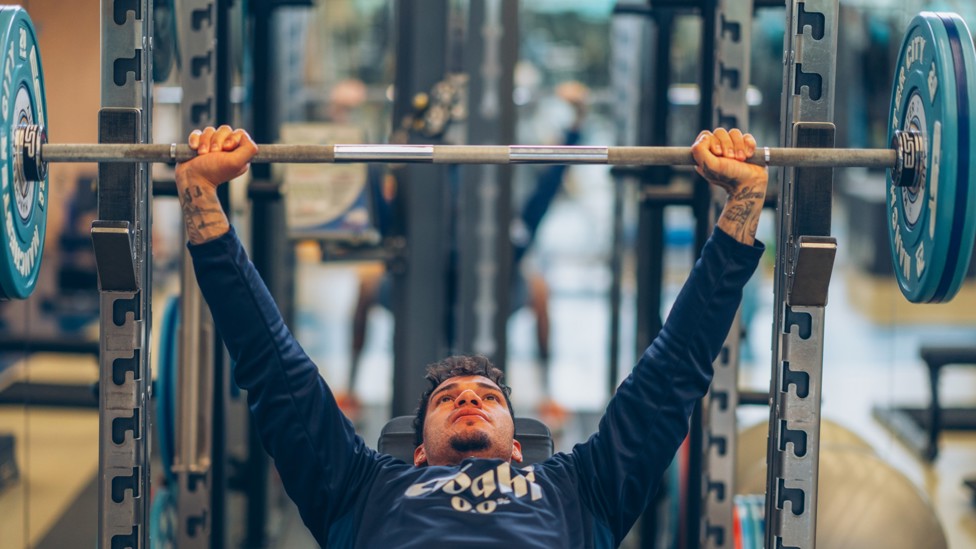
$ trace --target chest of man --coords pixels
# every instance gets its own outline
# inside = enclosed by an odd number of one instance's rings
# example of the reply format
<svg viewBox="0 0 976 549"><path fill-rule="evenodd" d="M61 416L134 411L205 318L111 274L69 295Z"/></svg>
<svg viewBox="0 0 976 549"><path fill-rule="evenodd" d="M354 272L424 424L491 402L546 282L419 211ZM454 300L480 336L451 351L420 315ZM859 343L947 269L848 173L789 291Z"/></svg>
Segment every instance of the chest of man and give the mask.
<svg viewBox="0 0 976 549"><path fill-rule="evenodd" d="M436 547L462 543L467 547L592 547L592 516L584 510L571 480L530 467L519 469L499 460L469 459L457 467L434 467L404 470L390 474L380 474L363 496L355 537L357 547Z"/></svg>

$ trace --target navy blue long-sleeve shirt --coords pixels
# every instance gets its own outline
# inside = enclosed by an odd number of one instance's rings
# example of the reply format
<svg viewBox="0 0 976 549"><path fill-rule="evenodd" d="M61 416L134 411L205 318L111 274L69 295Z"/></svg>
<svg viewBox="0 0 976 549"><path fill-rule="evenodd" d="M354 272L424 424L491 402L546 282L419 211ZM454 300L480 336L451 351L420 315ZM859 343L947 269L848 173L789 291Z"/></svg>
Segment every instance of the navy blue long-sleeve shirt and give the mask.
<svg viewBox="0 0 976 549"><path fill-rule="evenodd" d="M335 547L424 547L461 544L465 547L609 547L618 545L643 510L686 433L692 407L706 392L712 376L712 363L720 349L740 301L742 288L758 264L763 245L745 246L716 229L676 301L664 327L609 403L597 433L568 453L558 453L544 462L523 468L497 459L466 458L459 466L417 467L369 448L342 413L318 370L287 329L270 295L233 231L213 241L190 247L198 280L218 329L235 362L234 379L245 390L265 449L271 454L288 495L295 501L306 525L320 544Z"/></svg>

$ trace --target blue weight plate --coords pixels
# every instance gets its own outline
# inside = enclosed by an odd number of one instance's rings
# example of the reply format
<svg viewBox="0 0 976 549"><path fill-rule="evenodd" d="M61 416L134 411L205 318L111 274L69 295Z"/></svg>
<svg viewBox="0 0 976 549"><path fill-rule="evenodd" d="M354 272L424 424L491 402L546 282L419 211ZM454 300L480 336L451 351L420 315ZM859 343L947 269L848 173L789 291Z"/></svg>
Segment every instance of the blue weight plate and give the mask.
<svg viewBox="0 0 976 549"><path fill-rule="evenodd" d="M666 527L669 534L668 539L672 540L672 546L677 548L680 526L681 494L680 490L681 484L681 476L679 462L677 455L668 468L668 501L667 522Z"/></svg>
<svg viewBox="0 0 976 549"><path fill-rule="evenodd" d="M736 495L734 497L735 517L737 518L738 528L740 533L739 542L735 545L736 549L752 549L755 545L752 536L752 530L749 526L749 522L751 517L751 511L746 502L746 496Z"/></svg>
<svg viewBox="0 0 976 549"><path fill-rule="evenodd" d="M896 187L888 177L888 223L896 275L901 291L910 302L933 303L946 301L956 294L967 268L976 228L968 212L973 200L973 156L976 152L976 128L970 116L976 106L972 62L976 59L968 33L959 32L965 25L957 16L945 13L923 12L911 20L899 53L889 120L889 140L895 130L913 130L921 133L926 144L925 157L918 181L912 187Z"/></svg>
<svg viewBox="0 0 976 549"><path fill-rule="evenodd" d="M756 538L756 548L758 549L762 548L765 540L765 495L752 495L753 512L754 516L753 525Z"/></svg>
<svg viewBox="0 0 976 549"><path fill-rule="evenodd" d="M155 492L150 511L150 549L170 549L175 548L178 542L177 537L178 532L177 527L179 517L176 510L177 498L175 491L165 487L161 487Z"/></svg>
<svg viewBox="0 0 976 549"><path fill-rule="evenodd" d="M761 513L757 515L756 506L756 494L750 494L743 497L743 504L747 510L746 515L747 519L745 524L742 525L743 530L749 530L749 538L751 545L743 546L752 549L758 549L762 547L763 541L763 533L758 527L760 517Z"/></svg>
<svg viewBox="0 0 976 549"><path fill-rule="evenodd" d="M952 205L955 212L953 223L956 230L953 235L956 240L950 250L945 271L936 294L930 303L945 302L953 298L961 286L968 271L976 239L976 56L971 33L963 18L955 14L942 13L941 17L946 27L953 49L953 57L963 60L954 64L957 82L965 83L960 88L960 102L966 104L968 115L960 115L960 125L966 124L965 134L969 144L960 144L960 156L966 156L964 163L960 158L959 180L956 196Z"/></svg>
<svg viewBox="0 0 976 549"><path fill-rule="evenodd" d="M732 549L743 549L743 538L741 516L741 511L738 504L734 498L733 503L732 540Z"/></svg>
<svg viewBox="0 0 976 549"><path fill-rule="evenodd" d="M666 516L667 520L665 526L667 530L668 547L679 547L682 530L681 515L684 504L684 496L683 492L686 464L686 459L685 455L686 443L682 443L667 470L667 511Z"/></svg>
<svg viewBox="0 0 976 549"><path fill-rule="evenodd" d="M764 533L760 526L762 519L762 504L765 496L752 494L746 497L746 503L750 511L749 515L750 519L747 525L750 530L750 535L753 544L752 549L762 549L764 542Z"/></svg>
<svg viewBox="0 0 976 549"><path fill-rule="evenodd" d="M179 297L173 296L167 300L161 323L156 378L156 416L155 421L159 437L160 457L164 474L171 485L176 486L178 481L172 468L175 448L175 424L178 347L179 305Z"/></svg>
<svg viewBox="0 0 976 549"><path fill-rule="evenodd" d="M37 284L37 276L40 271L47 223L47 202L48 182L46 177L40 181L25 181L14 168L13 147L13 134L18 125L29 123L47 126L47 104L44 93L44 75L34 26L26 12L21 7L11 6L0 12L0 136L0 185L4 201L0 206L0 233L3 241L0 248L0 297L11 299L26 299Z"/></svg>

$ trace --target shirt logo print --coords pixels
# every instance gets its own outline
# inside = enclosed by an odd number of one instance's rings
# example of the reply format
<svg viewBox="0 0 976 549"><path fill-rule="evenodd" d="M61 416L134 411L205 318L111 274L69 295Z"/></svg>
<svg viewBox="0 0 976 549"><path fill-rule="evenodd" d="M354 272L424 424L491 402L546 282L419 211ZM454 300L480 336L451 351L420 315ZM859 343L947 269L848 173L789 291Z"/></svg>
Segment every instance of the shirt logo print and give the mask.
<svg viewBox="0 0 976 549"><path fill-rule="evenodd" d="M404 493L405 497L412 498L425 496L441 492L452 496L451 501L452 508L460 512L474 512L484 514L492 513L501 505L510 504L511 500L528 497L530 502L540 500L543 496L542 488L537 484L532 467L527 468L525 475L515 472L515 476L509 463L502 463L497 467L473 478L466 472L471 467L470 463L456 473L412 485Z"/></svg>

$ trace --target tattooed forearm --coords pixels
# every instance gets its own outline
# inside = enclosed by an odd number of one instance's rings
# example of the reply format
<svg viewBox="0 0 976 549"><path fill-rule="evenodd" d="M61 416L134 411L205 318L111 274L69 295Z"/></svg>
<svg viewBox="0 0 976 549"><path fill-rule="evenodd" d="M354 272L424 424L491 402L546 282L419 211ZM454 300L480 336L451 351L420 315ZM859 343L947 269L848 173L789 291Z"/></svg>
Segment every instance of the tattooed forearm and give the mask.
<svg viewBox="0 0 976 549"><path fill-rule="evenodd" d="M728 200L718 221L719 227L728 234L737 240L750 245L754 243L760 215L765 197L764 188L757 189L749 186L742 186L734 191Z"/></svg>
<svg viewBox="0 0 976 549"><path fill-rule="evenodd" d="M754 238L754 234L750 234L749 230L753 223L753 219L758 220L758 215L755 214L752 204L746 203L729 203L725 208L719 220L720 227L736 239L744 242L749 241Z"/></svg>
<svg viewBox="0 0 976 549"><path fill-rule="evenodd" d="M755 190L749 187L744 187L736 190L734 194L730 198L730 200L738 201L741 200L765 200L765 194L764 190Z"/></svg>
<svg viewBox="0 0 976 549"><path fill-rule="evenodd" d="M190 184L181 190L180 198L188 239L192 244L199 244L216 238L226 233L229 229L229 222L223 211L216 193L216 189Z"/></svg>

